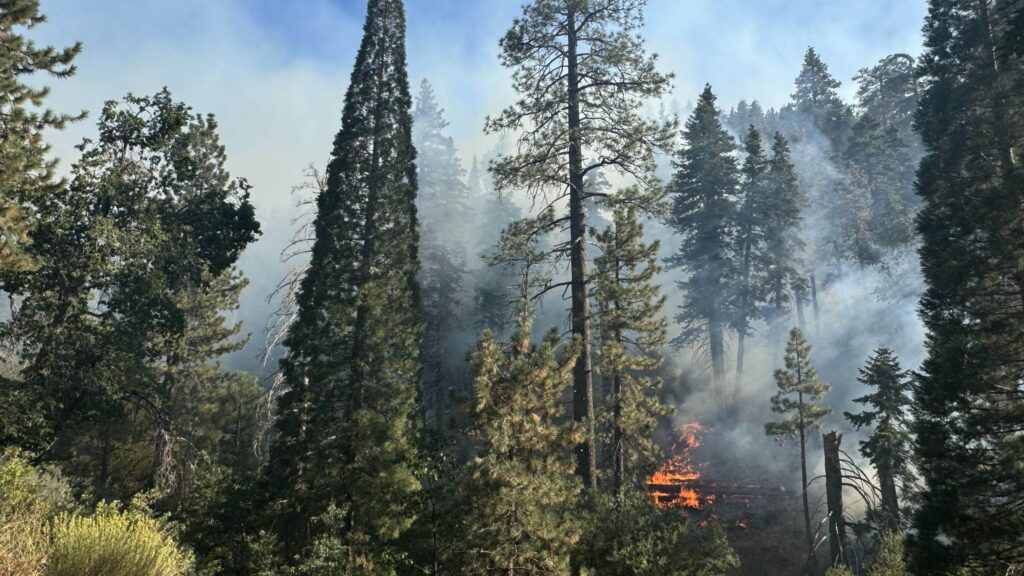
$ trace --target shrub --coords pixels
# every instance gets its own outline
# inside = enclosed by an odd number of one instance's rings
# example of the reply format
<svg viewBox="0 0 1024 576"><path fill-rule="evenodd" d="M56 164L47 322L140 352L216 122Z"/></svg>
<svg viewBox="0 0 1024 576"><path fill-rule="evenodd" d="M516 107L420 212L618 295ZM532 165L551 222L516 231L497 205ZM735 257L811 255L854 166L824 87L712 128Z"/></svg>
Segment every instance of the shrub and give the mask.
<svg viewBox="0 0 1024 576"><path fill-rule="evenodd" d="M869 571L869 576L910 576L904 562L904 549L902 537L898 534L886 533L881 536L878 553Z"/></svg>
<svg viewBox="0 0 1024 576"><path fill-rule="evenodd" d="M53 516L73 510L74 505L69 486L57 473L32 466L25 455L16 451L0 452L0 574L7 576L36 576L41 574L49 549L48 525Z"/></svg>
<svg viewBox="0 0 1024 576"><path fill-rule="evenodd" d="M163 523L153 517L145 507L136 503L123 512L117 504L101 503L93 517L64 515L56 521L52 533L52 547L44 573L47 576L180 576L189 572L192 564L191 555L180 548Z"/></svg>

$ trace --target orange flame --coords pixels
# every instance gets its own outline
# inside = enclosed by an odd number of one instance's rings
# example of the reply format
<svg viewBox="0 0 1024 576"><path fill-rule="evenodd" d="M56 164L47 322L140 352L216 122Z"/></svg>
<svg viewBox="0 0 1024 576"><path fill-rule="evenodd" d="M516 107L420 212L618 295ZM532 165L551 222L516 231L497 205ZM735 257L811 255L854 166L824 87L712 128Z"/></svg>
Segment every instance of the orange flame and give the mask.
<svg viewBox="0 0 1024 576"><path fill-rule="evenodd" d="M677 439L672 450L673 454L646 482L649 493L655 505L664 509L701 509L703 504L713 502L714 496L702 496L692 483L700 479L701 475L691 462L692 451L701 445L699 435L706 429L699 423L695 422L680 426L677 431Z"/></svg>

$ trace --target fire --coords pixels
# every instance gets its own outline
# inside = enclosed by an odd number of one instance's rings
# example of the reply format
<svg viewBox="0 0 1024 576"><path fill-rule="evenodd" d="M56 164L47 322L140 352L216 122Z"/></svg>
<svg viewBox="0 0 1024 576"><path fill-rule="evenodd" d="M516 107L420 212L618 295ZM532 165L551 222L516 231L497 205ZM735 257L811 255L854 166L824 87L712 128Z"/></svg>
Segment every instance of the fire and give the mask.
<svg viewBox="0 0 1024 576"><path fill-rule="evenodd" d="M656 506L665 509L689 509L698 510L715 499L713 495L705 496L700 493L694 484L700 479L701 474L694 466L691 461L693 450L700 446L700 434L706 429L700 424L695 422L680 426L677 431L677 439L672 450L673 454L646 482L648 491Z"/></svg>

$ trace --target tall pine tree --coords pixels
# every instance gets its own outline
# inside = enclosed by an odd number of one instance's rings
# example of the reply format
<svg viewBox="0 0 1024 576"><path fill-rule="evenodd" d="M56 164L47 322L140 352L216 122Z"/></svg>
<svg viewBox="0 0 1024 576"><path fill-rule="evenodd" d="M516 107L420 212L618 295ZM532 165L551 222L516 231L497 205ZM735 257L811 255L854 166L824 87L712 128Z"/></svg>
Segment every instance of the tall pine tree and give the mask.
<svg viewBox="0 0 1024 576"><path fill-rule="evenodd" d="M772 156L769 164L767 188L762 206L765 224L764 235L766 266L765 289L767 293L765 317L774 333L783 326L782 321L792 310L792 303L805 283L800 273L803 242L799 234L799 227L802 211L806 200L799 188L796 171L791 161L788 143L781 133L776 132L772 147Z"/></svg>
<svg viewBox="0 0 1024 576"><path fill-rule="evenodd" d="M737 208L738 169L733 154L735 147L732 137L721 126L715 97L709 84L704 90L693 113L687 121L683 133L686 143L677 156L675 173L670 188L672 200L672 223L682 238L680 250L668 260L670 266L684 269L691 275L679 284L686 294L676 318L683 331L673 342L678 346L695 345L709 355L715 388L722 400L725 371L725 349L726 335L732 316L728 293L736 277L735 231Z"/></svg>
<svg viewBox="0 0 1024 576"><path fill-rule="evenodd" d="M523 11L501 41L503 65L513 70L513 84L520 97L518 102L487 122L487 132L515 132L518 138L515 152L491 164L498 190L524 189L543 203L566 210L533 229L541 235L568 227L568 235L553 248L556 254L569 257L572 331L581 345L573 380L573 419L588 430L576 451L578 472L588 488L596 486L596 455L594 427L586 205L597 193L586 189L587 176L594 171L607 171L632 177L642 189L656 188L654 151L668 147L674 124L653 122L640 115L643 101L666 94L671 78L657 71L655 56L647 53L641 34L645 0L611 0L595 3L584 0L533 0L523 6Z"/></svg>
<svg viewBox="0 0 1024 576"><path fill-rule="evenodd" d="M414 468L416 455L418 360L422 326L418 285L417 182L410 110L412 103L406 70L404 5L400 0L369 0L361 45L345 99L341 128L335 139L327 174L327 189L319 195L311 262L298 296L298 314L285 343L288 351L280 364L287 388L279 398L278 433L268 468L273 491L279 507L278 530L292 552L309 540L311 520L325 512L330 531L347 551L353 566L364 564L383 570L394 562L393 542L413 521L412 503L419 487Z"/></svg>
<svg viewBox="0 0 1024 576"><path fill-rule="evenodd" d="M417 151L418 182L419 188L417 202L421 225L420 282L424 310L425 330L422 347L423 372L421 383L421 407L424 418L438 430L442 429L445 416L452 410L448 400L453 389L468 389L468 375L461 370L467 350L458 350L460 341L457 337L462 329L468 246L467 227L461 224L469 221L471 215L469 194L463 169L452 139L446 134L447 122L431 85L423 80L413 113L413 143Z"/></svg>
<svg viewBox="0 0 1024 576"><path fill-rule="evenodd" d="M765 209L768 201L769 171L769 162L763 151L761 137L754 125L750 125L744 143L746 155L741 170L741 185L736 221L736 243L737 275L731 295L734 317L731 323L737 334L736 369L736 381L733 401L738 400L743 371L746 340L751 330L751 323L759 318L765 295L765 277L768 272L764 241L768 223L766 218L770 214Z"/></svg>
<svg viewBox="0 0 1024 576"><path fill-rule="evenodd" d="M1024 455L1021 439L1021 416L1024 412L1024 264L1022 143L1024 139L1024 100L1021 89L1024 66L1020 53L1009 48L1022 35L1014 0L931 0L924 30L926 50L920 61L925 87L915 121L927 151L917 173L918 192L925 203L917 221L922 240L920 256L927 287L919 308L928 332L927 353L914 394L917 467L925 484L910 543L913 570L919 574L953 573L962 568L974 568L980 573L1004 573L1009 565L1024 563L1024 478L1019 467Z"/></svg>

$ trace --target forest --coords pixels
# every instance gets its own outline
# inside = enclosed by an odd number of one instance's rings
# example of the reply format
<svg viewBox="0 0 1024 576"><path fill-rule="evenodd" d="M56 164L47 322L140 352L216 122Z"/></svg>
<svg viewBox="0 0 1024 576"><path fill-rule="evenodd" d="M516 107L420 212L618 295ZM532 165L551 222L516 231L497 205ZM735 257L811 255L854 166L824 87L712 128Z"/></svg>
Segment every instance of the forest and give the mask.
<svg viewBox="0 0 1024 576"><path fill-rule="evenodd" d="M813 45L789 64L787 103L768 107L757 92L734 102L721 101L712 82L690 95L648 41L648 0L524 0L491 47L490 65L508 95L486 99L473 144L455 140L448 110L468 115L428 78L411 78L406 36L420 0L359 0L353 53L333 54L330 75L348 78L344 93L328 94L339 114L314 120L336 134L278 196L294 204L291 211L264 211L254 182L235 168L221 123L246 107L204 110L178 99L175 85L147 93L108 94L100 109L64 110L79 73L90 43L50 44L38 35L51 24L39 0L0 0L0 287L6 300L0 315L0 576L1024 576L1024 0L926 0L919 51L863 60L853 78L839 78ZM285 228L287 239L272 262L253 250L263 236ZM293 141L262 142L258 162L272 170ZM72 130L88 135L69 148L53 146Z"/></svg>

